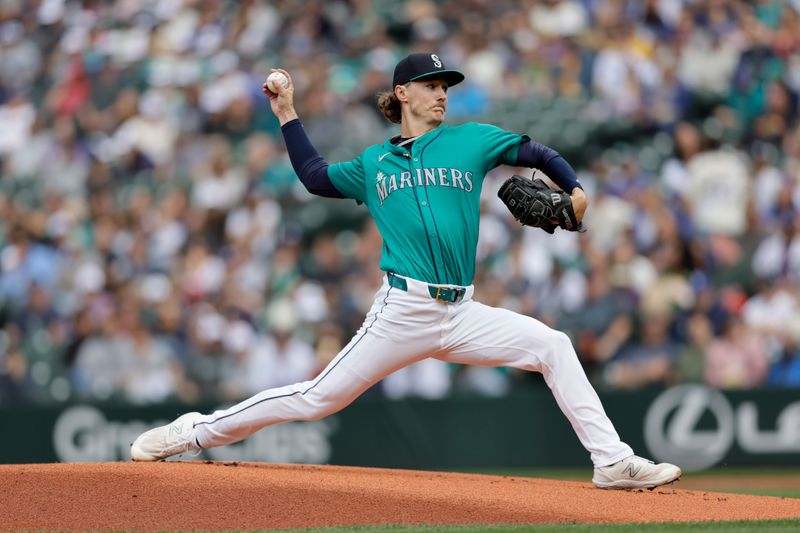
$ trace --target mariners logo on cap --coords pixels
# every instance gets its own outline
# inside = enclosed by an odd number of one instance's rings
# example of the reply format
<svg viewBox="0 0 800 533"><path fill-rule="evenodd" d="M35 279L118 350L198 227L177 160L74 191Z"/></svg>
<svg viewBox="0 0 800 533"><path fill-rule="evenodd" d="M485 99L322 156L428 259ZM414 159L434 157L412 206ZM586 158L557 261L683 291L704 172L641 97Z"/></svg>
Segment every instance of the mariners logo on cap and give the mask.
<svg viewBox="0 0 800 533"><path fill-rule="evenodd" d="M431 54L431 58L435 67L438 68L442 68L442 63L437 54Z"/></svg>

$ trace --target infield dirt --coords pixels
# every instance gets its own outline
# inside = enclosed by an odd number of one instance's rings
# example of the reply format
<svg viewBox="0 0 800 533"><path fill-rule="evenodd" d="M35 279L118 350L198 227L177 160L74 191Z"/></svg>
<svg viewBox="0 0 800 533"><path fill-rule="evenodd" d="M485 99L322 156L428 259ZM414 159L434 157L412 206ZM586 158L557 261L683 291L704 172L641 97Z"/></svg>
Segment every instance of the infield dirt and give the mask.
<svg viewBox="0 0 800 533"><path fill-rule="evenodd" d="M273 529L372 524L485 524L602 523L780 519L800 518L800 499L794 499L682 490L672 486L651 491L605 491L594 488L590 483L468 474L324 466L205 462L127 463L87 464L0 465L0 530L78 531L97 530L160 531Z"/></svg>

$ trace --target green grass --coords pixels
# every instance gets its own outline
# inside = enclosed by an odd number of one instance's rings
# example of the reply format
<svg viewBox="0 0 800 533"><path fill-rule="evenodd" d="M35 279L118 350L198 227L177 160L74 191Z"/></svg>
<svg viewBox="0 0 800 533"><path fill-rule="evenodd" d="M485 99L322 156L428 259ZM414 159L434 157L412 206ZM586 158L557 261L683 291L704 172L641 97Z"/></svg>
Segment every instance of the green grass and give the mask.
<svg viewBox="0 0 800 533"><path fill-rule="evenodd" d="M371 532L382 533L513 533L540 532L573 533L609 533L646 531L650 533L713 531L740 533L755 531L762 533L796 531L800 525L799 520L775 520L755 522L746 521L724 522L701 522L641 524L569 525L556 525L528 526L522 525L494 526L362 526L283 530L270 530L271 533L284 532L301 533L367 533Z"/></svg>

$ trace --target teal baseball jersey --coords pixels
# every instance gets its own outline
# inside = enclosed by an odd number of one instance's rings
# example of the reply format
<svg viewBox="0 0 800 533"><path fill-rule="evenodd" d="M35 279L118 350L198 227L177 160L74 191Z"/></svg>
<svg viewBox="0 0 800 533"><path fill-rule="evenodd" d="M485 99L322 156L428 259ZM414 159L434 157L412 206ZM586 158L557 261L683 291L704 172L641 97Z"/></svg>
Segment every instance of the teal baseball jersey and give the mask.
<svg viewBox="0 0 800 533"><path fill-rule="evenodd" d="M480 212L480 195L485 175L492 169L502 164L516 164L519 144L529 138L486 124L469 123L453 127L442 125L416 139L409 149L392 144L390 140L369 147L356 159L331 165L328 169L329 179L343 195L366 204L383 238L381 270L435 284L471 285L474 276Z"/></svg>

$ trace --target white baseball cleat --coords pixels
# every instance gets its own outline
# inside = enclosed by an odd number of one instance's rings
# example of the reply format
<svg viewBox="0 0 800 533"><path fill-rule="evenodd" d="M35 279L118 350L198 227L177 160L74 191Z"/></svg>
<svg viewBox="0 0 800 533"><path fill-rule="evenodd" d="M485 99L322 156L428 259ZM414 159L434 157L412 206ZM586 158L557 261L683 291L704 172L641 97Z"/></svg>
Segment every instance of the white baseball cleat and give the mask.
<svg viewBox="0 0 800 533"><path fill-rule="evenodd" d="M199 452L201 448L197 443L194 433L194 422L203 415L197 412L190 412L179 417L169 424L146 431L137 438L131 446L131 456L134 461L159 461L174 455L195 451Z"/></svg>
<svg viewBox="0 0 800 533"><path fill-rule="evenodd" d="M595 468L592 482L597 488L612 489L628 489L645 488L650 489L673 482L679 479L682 474L681 468L669 463L662 463L656 464L646 459L633 455L611 465Z"/></svg>

